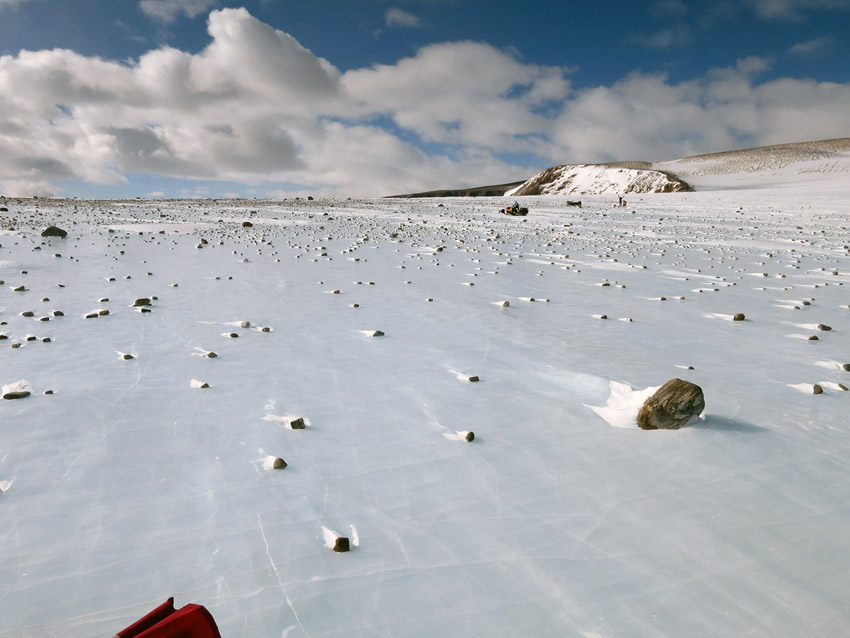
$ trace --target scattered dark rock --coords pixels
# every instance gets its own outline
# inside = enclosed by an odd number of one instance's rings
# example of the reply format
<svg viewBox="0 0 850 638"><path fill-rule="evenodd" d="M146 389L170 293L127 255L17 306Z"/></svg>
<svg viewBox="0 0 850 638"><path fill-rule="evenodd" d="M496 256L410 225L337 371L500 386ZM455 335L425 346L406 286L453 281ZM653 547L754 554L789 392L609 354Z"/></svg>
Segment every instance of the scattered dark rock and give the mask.
<svg viewBox="0 0 850 638"><path fill-rule="evenodd" d="M844 391L848 391L848 388L842 384L840 383L837 384L840 390Z"/></svg>
<svg viewBox="0 0 850 638"><path fill-rule="evenodd" d="M746 318L744 314L742 313L736 313L733 318L733 321L744 321Z"/></svg>
<svg viewBox="0 0 850 638"><path fill-rule="evenodd" d="M842 369L845 371L850 372L850 363L846 363L842 365Z"/></svg>
<svg viewBox="0 0 850 638"><path fill-rule="evenodd" d="M637 419L638 424L641 429L677 429L686 423L691 418L700 414L706 406L702 390L698 385L676 378L669 381L662 386L650 397L646 401L640 409Z"/></svg>
<svg viewBox="0 0 850 638"><path fill-rule="evenodd" d="M818 329L822 331L830 331L833 329L829 326L824 324L818 324Z"/></svg>
<svg viewBox="0 0 850 638"><path fill-rule="evenodd" d="M284 469L289 465L281 458L279 457L274 459L273 464L273 469L277 470L280 469Z"/></svg>
<svg viewBox="0 0 850 638"><path fill-rule="evenodd" d="M465 440L468 442L472 442L475 438L475 434L471 431L470 431L466 433Z"/></svg>
<svg viewBox="0 0 850 638"><path fill-rule="evenodd" d="M306 425L304 420L302 417L298 417L290 420L290 425L291 429L305 429Z"/></svg>
<svg viewBox="0 0 850 638"><path fill-rule="evenodd" d="M808 340L813 341L819 340L819 338L817 335L813 335L808 337Z"/></svg>
<svg viewBox="0 0 850 638"><path fill-rule="evenodd" d="M148 298L139 298L134 301L133 306L133 307L137 307L150 306L152 301Z"/></svg>
<svg viewBox="0 0 850 638"><path fill-rule="evenodd" d="M813 394L818 395L823 393L824 392L822 387L818 384L814 384L813 387Z"/></svg>
<svg viewBox="0 0 850 638"><path fill-rule="evenodd" d="M13 392L8 392L3 395L3 399L7 400L11 400L25 398L32 394L28 391L11 391Z"/></svg>
<svg viewBox="0 0 850 638"><path fill-rule="evenodd" d="M348 537L337 537L332 551L339 552L346 552L350 551L350 543Z"/></svg>
<svg viewBox="0 0 850 638"><path fill-rule="evenodd" d="M133 360L135 357L133 355L129 354L123 354L122 357L123 360Z"/></svg>
<svg viewBox="0 0 850 638"><path fill-rule="evenodd" d="M252 223L248 221L246 221L242 222L242 228L248 228L253 227L253 225Z"/></svg>
<svg viewBox="0 0 850 638"><path fill-rule="evenodd" d="M49 226L43 230L41 234L42 237L56 237L65 238L67 235L67 231L64 230L55 226Z"/></svg>
<svg viewBox="0 0 850 638"><path fill-rule="evenodd" d="M207 352L206 357L209 358L214 358L218 357L217 353L210 351L211 352Z"/></svg>

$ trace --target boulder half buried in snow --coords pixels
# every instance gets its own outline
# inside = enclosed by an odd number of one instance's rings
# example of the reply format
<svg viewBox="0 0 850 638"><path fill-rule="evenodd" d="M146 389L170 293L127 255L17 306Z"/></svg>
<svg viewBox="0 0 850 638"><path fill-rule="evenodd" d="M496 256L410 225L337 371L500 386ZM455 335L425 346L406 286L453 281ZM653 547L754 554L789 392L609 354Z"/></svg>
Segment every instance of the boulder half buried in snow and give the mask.
<svg viewBox="0 0 850 638"><path fill-rule="evenodd" d="M0 396L6 400L12 400L25 398L30 396L33 390L32 385L25 380L21 380L16 382L2 386L2 390L0 390Z"/></svg>
<svg viewBox="0 0 850 638"><path fill-rule="evenodd" d="M45 228L41 233L41 237L54 237L65 238L67 235L67 231L52 225Z"/></svg>
<svg viewBox="0 0 850 638"><path fill-rule="evenodd" d="M648 398L639 411L637 421L640 428L649 430L658 429L677 429L702 412L705 406L705 402L702 390L698 385L676 378L669 381L659 388L652 396Z"/></svg>

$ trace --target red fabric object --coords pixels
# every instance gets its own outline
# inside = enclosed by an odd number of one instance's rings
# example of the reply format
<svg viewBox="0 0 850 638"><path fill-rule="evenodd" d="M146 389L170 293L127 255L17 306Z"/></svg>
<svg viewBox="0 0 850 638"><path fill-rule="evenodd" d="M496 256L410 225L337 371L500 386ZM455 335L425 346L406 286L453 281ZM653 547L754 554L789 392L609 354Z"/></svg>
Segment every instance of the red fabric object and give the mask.
<svg viewBox="0 0 850 638"><path fill-rule="evenodd" d="M212 616L203 606L195 604L187 604L179 610L175 610L173 596L164 603L139 620L118 633L115 638L222 638Z"/></svg>

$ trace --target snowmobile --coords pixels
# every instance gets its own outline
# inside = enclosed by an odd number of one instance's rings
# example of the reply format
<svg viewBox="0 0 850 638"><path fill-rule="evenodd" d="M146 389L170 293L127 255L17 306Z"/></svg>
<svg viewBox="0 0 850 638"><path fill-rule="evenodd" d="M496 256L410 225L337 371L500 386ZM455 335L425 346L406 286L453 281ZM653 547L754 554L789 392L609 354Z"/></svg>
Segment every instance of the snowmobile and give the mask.
<svg viewBox="0 0 850 638"><path fill-rule="evenodd" d="M512 206L508 206L500 211L502 214L506 214L512 216L526 216L528 213L528 207L521 207L514 205Z"/></svg>

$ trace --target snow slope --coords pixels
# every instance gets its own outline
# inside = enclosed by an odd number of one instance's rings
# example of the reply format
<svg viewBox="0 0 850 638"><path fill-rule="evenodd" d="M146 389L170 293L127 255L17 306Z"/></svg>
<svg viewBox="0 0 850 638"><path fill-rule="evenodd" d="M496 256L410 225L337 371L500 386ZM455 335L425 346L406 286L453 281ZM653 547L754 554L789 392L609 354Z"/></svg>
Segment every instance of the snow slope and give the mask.
<svg viewBox="0 0 850 638"><path fill-rule="evenodd" d="M807 184L814 185L821 184L829 188L850 181L850 137L814 142L787 144L696 156L673 161L653 164L654 168L671 172L701 190L740 188L789 186L796 189Z"/></svg>
<svg viewBox="0 0 850 638"><path fill-rule="evenodd" d="M584 197L581 211L555 196L528 197L531 213L520 220L495 213L504 200L138 201L5 200L0 243L0 386L31 389L31 397L0 402L0 637L110 636L167 598L206 605L226 638L270 636L770 636L841 636L850 622L847 539L850 532L850 391L850 338L850 182L838 173L795 188L748 187L734 191L632 195L626 208L613 207L612 195ZM707 400L702 420L678 431L641 431L633 423L642 394L676 376L700 384ZM42 239L38 231L51 222L69 231L68 239ZM336 554L327 547L338 533L352 538L352 552ZM289 465L274 471L277 456Z"/></svg>

